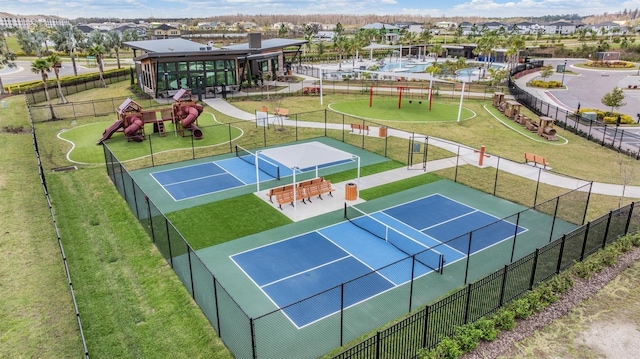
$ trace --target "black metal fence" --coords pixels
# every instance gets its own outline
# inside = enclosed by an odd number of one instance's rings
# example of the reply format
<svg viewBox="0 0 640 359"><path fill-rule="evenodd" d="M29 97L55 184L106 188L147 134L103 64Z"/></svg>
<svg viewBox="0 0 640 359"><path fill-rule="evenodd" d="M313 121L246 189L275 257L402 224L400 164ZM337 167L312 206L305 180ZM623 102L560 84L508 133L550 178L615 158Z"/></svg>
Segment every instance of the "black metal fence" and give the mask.
<svg viewBox="0 0 640 359"><path fill-rule="evenodd" d="M52 120L55 116L55 120L64 119L79 119L91 117L106 116L111 116L114 121L117 117L116 109L128 97L118 97L116 98L96 99L85 101L70 102L65 104L39 105L29 106L29 110L32 115L34 122L38 123ZM137 102L146 109L163 106L153 99L148 99L144 100L136 99Z"/></svg>
<svg viewBox="0 0 640 359"><path fill-rule="evenodd" d="M32 133L32 140L37 163L39 177L49 209L52 221L53 227L55 231L58 243L66 277L69 287L74 309L76 320L79 330L83 353L85 359L89 359L89 352L84 334L82 321L75 295L74 287L69 268L68 263L57 222L55 213L46 180L45 172L41 158L33 119L30 117L30 125Z"/></svg>
<svg viewBox="0 0 640 359"><path fill-rule="evenodd" d="M94 74L91 78L82 77L74 80L70 83L61 84L62 92L64 96L95 88L99 88L101 85L98 74ZM130 79L131 74L131 70L127 68L116 71L110 71L103 74L106 85ZM36 104L46 102L46 97L44 88L40 88L36 90L29 90L25 91L25 96L28 106L35 106ZM51 100L54 101L58 99L59 95L57 85L49 83L48 92Z"/></svg>
<svg viewBox="0 0 640 359"><path fill-rule="evenodd" d="M408 358L415 357L418 349L435 347L441 339L454 333L456 327L469 323L494 312L505 304L519 297L539 283L566 269L576 261L581 261L589 255L627 234L637 232L640 228L640 212L636 207L636 202L611 212L569 233L528 255L483 278L460 289L435 303L429 305L396 324L355 345L334 357L339 359L356 358L380 358L399 357Z"/></svg>
<svg viewBox="0 0 640 359"><path fill-rule="evenodd" d="M513 78L509 77L508 83L509 91L515 98L515 99L537 115L550 117L556 120L556 125L575 134L606 147L618 151L636 159L640 159L640 134L636 131L634 131L618 124L607 124L601 121L589 119L578 113L564 109L546 102L523 89L518 86ZM522 73L523 69L516 69L512 72L512 76L517 74Z"/></svg>
<svg viewBox="0 0 640 359"><path fill-rule="evenodd" d="M394 159L409 165L408 155L415 147L417 135L372 122L324 110L290 115L286 127L277 119L260 122L244 121L202 128L203 133L228 133L227 143L211 147L201 146L190 138L191 146L180 154L153 150L154 146L164 140L153 135L148 136L149 154L144 160L127 162L127 169L119 159L125 152L118 153L111 148L120 139L107 140L104 147L107 170L110 177L156 245L210 321L222 339L237 357L269 358L278 356L285 349L300 356L316 357L353 340L369 331L417 309L436 299L428 288L434 285L447 286L450 291L480 279L481 273L469 273L469 264L473 265L474 256L456 264L463 275L444 285L436 273L412 280L410 284L376 297L375 301L389 310L374 317L368 315L364 309L346 308L340 303L326 303L341 308L337 314L323 320L317 329L305 329L315 333L312 340L307 334L274 336L273 332L281 332L285 309L294 310L318 299L318 295L259 317L249 317L220 282L214 273L210 272L188 243L131 177L128 170L232 152L236 143L249 149L320 137L329 137ZM584 181L575 190L549 189L540 182L540 171L537 184L522 184L500 170L501 163L510 160L497 158L497 168L484 169L467 165L468 155L473 149L437 139L420 138L425 147L423 163L442 160L454 162L453 168L437 172L440 176L475 187L480 182L485 184L480 190L516 201L531 207L504 219L515 224L528 217L547 213L545 223L539 223L539 235L546 243L559 240L563 235L555 224L559 220L578 225L583 224L588 203L591 183ZM510 243L511 255L493 269L503 265L512 266L530 255L534 248L516 234ZM328 290L338 298L351 295L360 281L366 281L370 274ZM438 322L438 330L428 327L429 345L450 329L450 324ZM409 257L377 271L396 271L400 266L412 265L415 258ZM471 246L475 237L473 232L452 240L463 240ZM368 136L365 127L374 134L384 128L385 136ZM240 137L234 136L234 127L246 134ZM351 124L359 124L360 131L351 130ZM393 340L400 340L398 334L387 336ZM308 122L321 123L321 126L309 126ZM423 343L417 343L414 349L420 348ZM403 351L414 347L402 346ZM453 309L445 306L443 311Z"/></svg>

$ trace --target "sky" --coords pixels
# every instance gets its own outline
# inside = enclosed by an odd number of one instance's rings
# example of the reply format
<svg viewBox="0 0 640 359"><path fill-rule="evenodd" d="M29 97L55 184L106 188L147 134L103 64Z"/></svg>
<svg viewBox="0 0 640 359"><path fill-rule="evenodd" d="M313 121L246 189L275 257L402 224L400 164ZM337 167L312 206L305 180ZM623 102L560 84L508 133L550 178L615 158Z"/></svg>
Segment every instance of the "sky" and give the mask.
<svg viewBox="0 0 640 359"><path fill-rule="evenodd" d="M546 15L577 14L584 16L589 15L618 12L623 10L640 8L640 0L408 0L235 0L217 0L213 1L197 0L64 0L1 0L0 12L24 15L55 15L70 19L81 17L148 18L204 18L218 15L241 14L352 14L360 15L373 14L379 15L394 14L429 15L433 17L470 16L478 16L488 18L513 17L533 17Z"/></svg>

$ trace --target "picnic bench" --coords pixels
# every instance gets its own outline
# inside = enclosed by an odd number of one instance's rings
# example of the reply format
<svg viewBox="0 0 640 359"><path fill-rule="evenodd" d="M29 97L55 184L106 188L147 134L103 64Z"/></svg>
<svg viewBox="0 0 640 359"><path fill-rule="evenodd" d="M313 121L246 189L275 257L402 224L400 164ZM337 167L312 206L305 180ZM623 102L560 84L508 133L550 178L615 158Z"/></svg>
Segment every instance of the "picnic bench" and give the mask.
<svg viewBox="0 0 640 359"><path fill-rule="evenodd" d="M550 164L544 157L538 156L534 154L525 152L525 162L528 164L533 164L536 168L538 164L542 165L545 170Z"/></svg>
<svg viewBox="0 0 640 359"><path fill-rule="evenodd" d="M289 115L289 109L284 108L280 108L276 107L274 110L274 114L277 116L286 117Z"/></svg>
<svg viewBox="0 0 640 359"><path fill-rule="evenodd" d="M358 130L358 134L362 134L364 130L368 136L369 132L369 127L368 125L358 124L353 124L353 123L349 126L351 126L351 132L355 134L355 130Z"/></svg>

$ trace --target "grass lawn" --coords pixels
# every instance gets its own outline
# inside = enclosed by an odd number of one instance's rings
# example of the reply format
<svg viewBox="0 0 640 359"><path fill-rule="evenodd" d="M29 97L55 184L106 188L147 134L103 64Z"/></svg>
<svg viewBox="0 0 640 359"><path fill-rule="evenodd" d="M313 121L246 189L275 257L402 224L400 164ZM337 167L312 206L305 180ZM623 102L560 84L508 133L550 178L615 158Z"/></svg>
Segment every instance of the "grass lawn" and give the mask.
<svg viewBox="0 0 640 359"><path fill-rule="evenodd" d="M151 242L107 177L103 166L91 167L81 166L81 170L55 173L46 172L48 186L69 265L90 357L102 358L172 357L177 358L232 358L231 354L217 337L210 324ZM0 358L32 357L61 358L77 358L82 356L82 346L69 289L48 206L39 182L30 133L7 134L5 127L28 127L24 97L16 96L6 99L9 108L4 109L0 121L0 142L4 155L0 160L0 192L3 199L0 203L3 259L0 263L0 271L5 274L0 290L1 339ZM67 163L51 123L47 123L42 133L38 132L40 149L47 168Z"/></svg>
<svg viewBox="0 0 640 359"><path fill-rule="evenodd" d="M433 105L430 111L429 106L428 99L403 99L401 102L401 108L398 108L398 100L388 96L382 97L374 97L372 106L369 108L369 100L365 98L350 101L338 102L330 104L329 108L334 111L356 117L378 121L409 122L456 122L459 108L456 104L437 102ZM472 111L467 108L463 108L461 115L461 120L467 120L471 118L475 115Z"/></svg>

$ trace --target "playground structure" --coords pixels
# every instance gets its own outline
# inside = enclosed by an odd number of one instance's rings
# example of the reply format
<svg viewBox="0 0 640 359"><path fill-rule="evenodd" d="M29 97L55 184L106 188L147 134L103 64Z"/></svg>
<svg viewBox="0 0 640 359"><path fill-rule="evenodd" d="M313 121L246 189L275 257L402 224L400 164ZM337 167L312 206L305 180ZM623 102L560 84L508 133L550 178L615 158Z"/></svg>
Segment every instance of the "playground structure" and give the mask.
<svg viewBox="0 0 640 359"><path fill-rule="evenodd" d="M557 141L556 131L554 128L554 119L546 116L540 116L538 123L525 115L520 113L521 104L500 92L495 92L493 100L493 105L506 116L527 129L528 130L550 141Z"/></svg>
<svg viewBox="0 0 640 359"><path fill-rule="evenodd" d="M398 86L371 85L369 92L369 107L373 107L374 88L385 88L396 89L398 96L398 109L401 109L403 93L410 93L411 89L417 90L420 95L420 99L418 100L418 104L422 104L422 95L425 90L428 91L428 101L429 105L428 110L431 111L432 105L432 88L424 89L420 87ZM409 103L413 103L413 98L409 98Z"/></svg>
<svg viewBox="0 0 640 359"><path fill-rule="evenodd" d="M196 102L192 94L185 89L181 89L173 96L174 102L170 108L166 108L146 110L139 104L128 97L116 110L118 116L118 120L104 131L102 137L97 143L99 145L109 138L115 133L119 131L123 131L126 138L130 141L135 141L139 142L145 140L145 124L153 123L153 132L158 134L162 137L167 135L165 125L165 121L169 121L174 124L175 134L180 133L183 137L187 134L192 136L197 140L202 138L203 134L201 130L197 125L197 119L203 111L203 107Z"/></svg>

